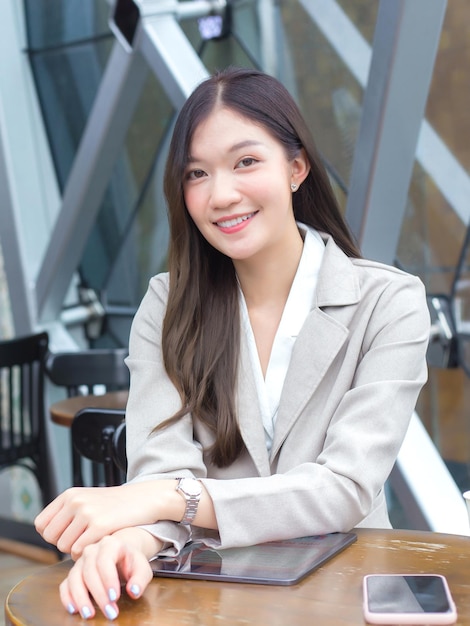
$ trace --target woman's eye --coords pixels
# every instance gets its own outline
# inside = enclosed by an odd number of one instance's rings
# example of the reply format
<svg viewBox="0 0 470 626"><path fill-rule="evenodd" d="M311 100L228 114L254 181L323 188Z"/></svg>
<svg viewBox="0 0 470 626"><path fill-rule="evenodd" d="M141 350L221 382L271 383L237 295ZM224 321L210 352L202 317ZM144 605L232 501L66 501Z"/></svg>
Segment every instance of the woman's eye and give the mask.
<svg viewBox="0 0 470 626"><path fill-rule="evenodd" d="M237 167L243 168L248 167L252 165L258 161L255 158L251 157L245 157L238 163Z"/></svg>
<svg viewBox="0 0 470 626"><path fill-rule="evenodd" d="M193 180L202 178L205 174L205 173L203 170L197 169L189 172L188 171L187 177L189 180Z"/></svg>

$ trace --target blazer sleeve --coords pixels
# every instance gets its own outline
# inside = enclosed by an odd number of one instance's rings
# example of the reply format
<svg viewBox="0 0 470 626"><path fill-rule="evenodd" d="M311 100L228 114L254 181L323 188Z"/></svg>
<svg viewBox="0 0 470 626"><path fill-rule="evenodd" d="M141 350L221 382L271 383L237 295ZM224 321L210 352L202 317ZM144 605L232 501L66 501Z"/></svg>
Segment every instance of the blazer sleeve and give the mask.
<svg viewBox="0 0 470 626"><path fill-rule="evenodd" d="M181 400L176 389L169 379L164 368L161 347L161 330L166 307L168 287L168 276L163 274L151 279L148 289L134 318L130 332L129 355L126 361L130 371L130 385L129 398L126 410L126 446L128 462L127 482L133 482L172 477L187 476L204 477L206 473L200 446L194 440L191 416L187 415L169 428L154 432L155 427L181 409ZM190 538L190 529L173 521L162 521L144 528L171 546L165 553L172 554L179 551Z"/></svg>

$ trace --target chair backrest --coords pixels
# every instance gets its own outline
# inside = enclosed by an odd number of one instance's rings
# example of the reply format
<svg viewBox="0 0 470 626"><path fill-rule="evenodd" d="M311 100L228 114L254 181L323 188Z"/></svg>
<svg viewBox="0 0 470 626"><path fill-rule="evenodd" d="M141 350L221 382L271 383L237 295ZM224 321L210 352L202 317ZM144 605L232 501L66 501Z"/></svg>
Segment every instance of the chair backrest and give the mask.
<svg viewBox="0 0 470 626"><path fill-rule="evenodd" d="M119 458L114 449L115 434L122 424L125 418L125 411L117 409L84 408L76 414L71 427L73 445L80 455L92 461L96 464L102 464L104 471L104 481L106 486L121 484L125 479L125 473L124 468L117 464L115 459ZM119 436L120 446L123 440Z"/></svg>
<svg viewBox="0 0 470 626"><path fill-rule="evenodd" d="M125 475L127 472L127 463L126 440L126 424L124 420L117 428L113 436L113 458L115 463L122 471Z"/></svg>
<svg viewBox="0 0 470 626"><path fill-rule="evenodd" d="M93 394L97 385L106 391L115 391L129 388L130 374L124 360L128 353L127 349L120 348L116 349L95 349L72 352L50 353L46 361L46 370L49 378L55 385L64 387L69 397L86 394ZM72 479L75 486L84 485L84 469L82 461L76 447L72 446ZM97 479L94 472L93 482L96 483Z"/></svg>
<svg viewBox="0 0 470 626"><path fill-rule="evenodd" d="M80 387L84 387L87 393L93 393L93 388L97 385L103 385L107 391L129 388L129 370L123 361L128 353L127 349L121 348L117 349L97 349L74 352L49 353L46 363L46 370L49 378L56 385L65 387L69 396L79 395Z"/></svg>
<svg viewBox="0 0 470 626"><path fill-rule="evenodd" d="M48 345L48 334L44 332L28 336L0 342L0 469L17 465L25 467L34 474L38 482L44 505L54 498L54 483L49 463L44 401L44 368Z"/></svg>

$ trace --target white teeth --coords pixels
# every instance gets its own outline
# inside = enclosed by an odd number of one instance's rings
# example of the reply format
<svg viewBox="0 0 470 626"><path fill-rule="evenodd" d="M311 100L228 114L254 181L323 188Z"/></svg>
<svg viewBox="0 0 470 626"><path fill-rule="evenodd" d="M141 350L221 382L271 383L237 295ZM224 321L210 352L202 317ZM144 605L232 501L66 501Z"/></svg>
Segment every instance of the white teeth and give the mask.
<svg viewBox="0 0 470 626"><path fill-rule="evenodd" d="M220 222L216 222L216 223L219 227L228 228L235 226L251 218L254 214L255 213L253 213L248 214L248 215L233 219Z"/></svg>

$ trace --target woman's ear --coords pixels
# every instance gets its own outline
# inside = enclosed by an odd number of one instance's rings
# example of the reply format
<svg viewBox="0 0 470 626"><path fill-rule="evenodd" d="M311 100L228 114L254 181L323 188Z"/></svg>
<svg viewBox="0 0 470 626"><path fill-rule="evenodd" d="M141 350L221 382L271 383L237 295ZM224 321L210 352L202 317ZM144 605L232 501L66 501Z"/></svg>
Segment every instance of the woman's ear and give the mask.
<svg viewBox="0 0 470 626"><path fill-rule="evenodd" d="M310 170L310 164L305 151L303 147L299 152L297 156L292 160L292 171L291 182L299 187L309 174Z"/></svg>

